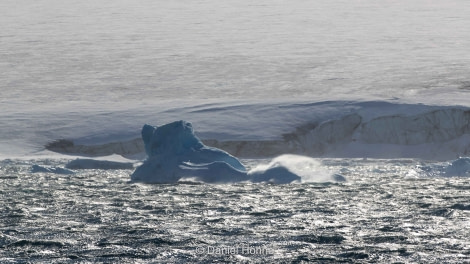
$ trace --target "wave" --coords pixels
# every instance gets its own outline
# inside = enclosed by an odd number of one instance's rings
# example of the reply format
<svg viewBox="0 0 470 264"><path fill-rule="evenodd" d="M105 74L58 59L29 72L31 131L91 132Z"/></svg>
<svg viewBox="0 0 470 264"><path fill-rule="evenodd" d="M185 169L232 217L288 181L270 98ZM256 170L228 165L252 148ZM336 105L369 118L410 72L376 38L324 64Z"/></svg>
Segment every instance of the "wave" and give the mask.
<svg viewBox="0 0 470 264"><path fill-rule="evenodd" d="M66 165L65 163L65 168L60 167L43 165L33 164L30 170L31 173L46 173L61 174L65 175L74 174L78 170L98 169L103 170L125 170L134 169L134 163L130 162L124 162L109 160L87 159L76 159L69 161Z"/></svg>
<svg viewBox="0 0 470 264"><path fill-rule="evenodd" d="M200 136L204 144L224 150L238 157L249 158L257 158L272 157L288 153L306 155L313 157L360 157L383 158L418 158L438 160L446 160L470 155L470 108L459 106L434 106L418 104L403 104L377 101L369 102L349 102L334 101L330 102L281 104L251 104L230 106L211 105L180 109L179 114L191 117L196 121L191 120L196 125L201 121L202 132ZM145 157L143 144L139 136L130 140L122 140L93 145L75 144L73 140L62 139L48 143L45 148L58 153L89 156L102 156L116 154L132 158L140 158ZM211 126L215 131L210 131Z"/></svg>
<svg viewBox="0 0 470 264"><path fill-rule="evenodd" d="M59 167L43 166L35 164L31 166L31 173L45 173L64 174L74 174L74 171L67 169Z"/></svg>
<svg viewBox="0 0 470 264"><path fill-rule="evenodd" d="M134 164L130 162L122 162L105 160L83 159L76 159L71 161L66 164L65 168L70 169L76 170L83 169L92 169L113 170L121 170L132 169L134 168Z"/></svg>

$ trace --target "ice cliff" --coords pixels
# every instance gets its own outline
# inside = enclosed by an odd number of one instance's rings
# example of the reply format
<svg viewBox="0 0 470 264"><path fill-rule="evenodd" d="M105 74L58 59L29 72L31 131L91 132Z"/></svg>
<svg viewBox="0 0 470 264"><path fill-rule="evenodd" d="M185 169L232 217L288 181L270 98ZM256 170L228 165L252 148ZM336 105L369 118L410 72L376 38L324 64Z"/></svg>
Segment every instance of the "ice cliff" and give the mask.
<svg viewBox="0 0 470 264"><path fill-rule="evenodd" d="M252 158L275 157L286 153L320 157L420 158L430 160L448 160L470 155L470 108L462 106L440 106L377 101L362 102L329 101L323 102L296 104L275 104L204 105L174 110L160 114L164 116L186 116L198 122L198 134L203 139L197 141L201 144L223 150L237 157ZM144 143L136 135L128 139L101 143L97 142L87 145L69 140L57 140L46 145L47 149L62 153L90 156L103 156L115 153L133 159L144 159ZM148 128L149 134L153 131Z"/></svg>
<svg viewBox="0 0 470 264"><path fill-rule="evenodd" d="M470 154L470 110L466 108L452 107L445 107L423 111L422 106L405 107L397 105L396 110L373 109L369 107L324 120L313 121L297 127L293 132L283 134L282 139L266 141L212 141L210 144L228 151L238 156L247 157L272 156L284 153L293 153L311 156L334 157L411 158L418 158L436 160L446 160ZM391 107L384 103L384 108Z"/></svg>

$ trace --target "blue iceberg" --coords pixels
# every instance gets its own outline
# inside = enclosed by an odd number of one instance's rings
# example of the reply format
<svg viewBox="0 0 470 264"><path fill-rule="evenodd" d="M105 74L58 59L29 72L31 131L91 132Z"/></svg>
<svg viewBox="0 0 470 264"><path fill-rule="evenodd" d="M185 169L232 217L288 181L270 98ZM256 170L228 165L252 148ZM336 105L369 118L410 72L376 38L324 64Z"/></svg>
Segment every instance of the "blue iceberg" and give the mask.
<svg viewBox="0 0 470 264"><path fill-rule="evenodd" d="M259 169L248 171L244 165L237 158L222 150L204 145L201 141L194 133L191 123L184 121L178 121L158 127L155 127L147 124L142 127L142 138L145 146L145 150L148 157L133 173L131 176L132 181L151 183L173 183L183 179L196 179L200 181L212 183L226 183L247 181L254 182L288 183L301 181L301 177L286 166L277 161L263 169ZM335 181L335 177L328 177L327 181Z"/></svg>
<svg viewBox="0 0 470 264"><path fill-rule="evenodd" d="M141 166L138 167L131 176L132 181L140 181L150 183L171 183L176 182L184 177L189 178L194 177L207 182L230 182L248 180L245 166L236 158L224 151L219 149L206 146L195 135L191 123L184 121L177 121L158 127L151 126L146 124L142 129L142 138L145 146L145 150L148 157Z"/></svg>

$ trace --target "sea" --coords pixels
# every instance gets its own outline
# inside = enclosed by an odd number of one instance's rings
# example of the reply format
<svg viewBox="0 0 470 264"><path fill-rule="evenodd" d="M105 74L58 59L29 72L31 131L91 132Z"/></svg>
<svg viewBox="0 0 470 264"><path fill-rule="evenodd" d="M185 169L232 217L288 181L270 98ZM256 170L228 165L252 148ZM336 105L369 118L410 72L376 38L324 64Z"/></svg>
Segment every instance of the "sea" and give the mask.
<svg viewBox="0 0 470 264"><path fill-rule="evenodd" d="M1 0L0 11L0 263L470 263L470 30L470 2L465 0L332 0L237 0L121 0L115 1ZM180 119L191 123L196 136L207 146L221 149L235 156L249 171L279 163L302 180L283 184L268 182L209 182L188 176L176 182L159 184L131 181L131 174L147 159L140 133L144 123L158 127Z"/></svg>

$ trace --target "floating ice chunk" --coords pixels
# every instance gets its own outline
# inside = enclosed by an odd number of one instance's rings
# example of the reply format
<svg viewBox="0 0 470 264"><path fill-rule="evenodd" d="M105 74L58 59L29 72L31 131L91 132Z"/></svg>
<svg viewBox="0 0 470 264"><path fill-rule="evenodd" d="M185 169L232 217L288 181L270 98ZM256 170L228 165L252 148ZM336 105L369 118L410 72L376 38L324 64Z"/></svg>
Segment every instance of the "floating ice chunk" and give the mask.
<svg viewBox="0 0 470 264"><path fill-rule="evenodd" d="M470 158L468 157L462 157L458 159L453 161L452 163L445 167L445 172L446 176L470 176Z"/></svg>
<svg viewBox="0 0 470 264"><path fill-rule="evenodd" d="M411 176L422 175L430 177L470 177L470 157L462 157L450 162L443 164L435 164L423 166L419 166L415 169L411 170L408 174Z"/></svg>
<svg viewBox="0 0 470 264"><path fill-rule="evenodd" d="M131 180L153 183L164 183L175 182L184 177L195 177L204 181L215 182L219 179L223 182L232 181L247 180L246 169L242 163L236 158L222 150L205 146L195 135L191 124L185 121L178 121L158 127L154 127L149 125L144 125L142 132L142 137L148 157L141 166L138 167L131 176Z"/></svg>
<svg viewBox="0 0 470 264"><path fill-rule="evenodd" d="M46 173L63 174L74 174L74 171L68 169L57 167L49 167L37 165L36 164L32 166L31 171L33 173Z"/></svg>
<svg viewBox="0 0 470 264"><path fill-rule="evenodd" d="M301 179L302 178L288 170L286 167L280 166L275 166L267 169L263 171L259 170L248 172L251 177L252 182L268 182L272 183L283 184L295 182L300 182Z"/></svg>
<svg viewBox="0 0 470 264"><path fill-rule="evenodd" d="M184 121L177 121L157 128L149 125L144 125L142 132L142 136L145 146L146 153L150 157L169 156L169 155L177 157L182 161L188 161L194 163L208 163L216 161L220 161L225 162L237 169L242 171L246 170L239 160L226 152L219 149L205 146L195 135L191 123Z"/></svg>

